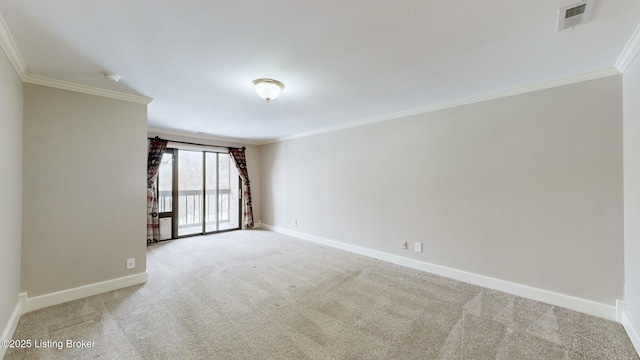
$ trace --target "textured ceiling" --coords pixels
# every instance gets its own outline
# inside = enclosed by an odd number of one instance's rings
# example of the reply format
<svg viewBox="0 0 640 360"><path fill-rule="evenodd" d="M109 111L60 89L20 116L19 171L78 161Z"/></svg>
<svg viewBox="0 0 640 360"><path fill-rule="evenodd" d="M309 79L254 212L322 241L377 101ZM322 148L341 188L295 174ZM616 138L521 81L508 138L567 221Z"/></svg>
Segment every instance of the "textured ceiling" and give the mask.
<svg viewBox="0 0 640 360"><path fill-rule="evenodd" d="M28 74L154 98L149 107L149 126L259 142L332 128L387 115L564 77L612 68L640 20L640 0L596 0L591 22L559 33L555 31L558 8L576 1L503 0L465 1L366 0L324 1L274 0L270 1L136 0L120 1L52 0L0 0L0 12L26 64ZM279 98L268 104L255 94L250 81L264 76L281 80L287 86ZM106 70L123 76L118 84L105 81L101 74Z"/></svg>

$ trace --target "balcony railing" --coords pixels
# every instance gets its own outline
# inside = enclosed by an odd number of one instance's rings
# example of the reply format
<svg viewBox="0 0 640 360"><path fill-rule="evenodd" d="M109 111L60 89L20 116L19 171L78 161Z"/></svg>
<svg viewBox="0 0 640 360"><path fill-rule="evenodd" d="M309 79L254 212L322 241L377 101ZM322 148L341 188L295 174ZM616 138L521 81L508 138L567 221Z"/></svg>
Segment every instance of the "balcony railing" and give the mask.
<svg viewBox="0 0 640 360"><path fill-rule="evenodd" d="M178 223L179 227L193 226L195 224L200 224L204 221L208 223L215 223L216 219L216 200L218 204L217 222L228 222L232 219L231 212L232 208L231 203L231 193L229 189L220 189L216 194L216 190L207 190L204 197L202 190L183 190L178 192L178 211L174 212L178 218ZM172 212L172 191L168 190L166 191L159 191L159 212ZM203 196L206 202L206 213L204 219L202 215Z"/></svg>

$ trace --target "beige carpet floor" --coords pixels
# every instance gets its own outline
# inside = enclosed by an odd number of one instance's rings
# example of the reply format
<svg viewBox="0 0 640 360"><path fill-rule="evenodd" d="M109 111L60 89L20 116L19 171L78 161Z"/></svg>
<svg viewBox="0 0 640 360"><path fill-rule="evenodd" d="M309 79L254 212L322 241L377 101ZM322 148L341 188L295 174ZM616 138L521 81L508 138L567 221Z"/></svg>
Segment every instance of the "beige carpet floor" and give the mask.
<svg viewBox="0 0 640 360"><path fill-rule="evenodd" d="M94 342L94 348L53 348L9 349L4 359L385 359L638 359L628 338L619 324L564 309L463 283L262 230L252 230L176 240L152 246L148 251L149 283L87 298L25 314L20 321L14 339Z"/></svg>

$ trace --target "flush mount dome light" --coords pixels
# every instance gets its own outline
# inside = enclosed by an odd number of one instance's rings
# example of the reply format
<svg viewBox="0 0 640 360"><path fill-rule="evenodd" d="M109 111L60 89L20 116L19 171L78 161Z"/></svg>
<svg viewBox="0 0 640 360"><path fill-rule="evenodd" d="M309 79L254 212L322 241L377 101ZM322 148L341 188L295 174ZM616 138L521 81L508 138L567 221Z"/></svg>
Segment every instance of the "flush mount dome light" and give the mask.
<svg viewBox="0 0 640 360"><path fill-rule="evenodd" d="M267 103L279 96L281 92L284 88L284 84L279 81L272 79L264 78L253 80L253 83L256 91L259 96L267 101Z"/></svg>

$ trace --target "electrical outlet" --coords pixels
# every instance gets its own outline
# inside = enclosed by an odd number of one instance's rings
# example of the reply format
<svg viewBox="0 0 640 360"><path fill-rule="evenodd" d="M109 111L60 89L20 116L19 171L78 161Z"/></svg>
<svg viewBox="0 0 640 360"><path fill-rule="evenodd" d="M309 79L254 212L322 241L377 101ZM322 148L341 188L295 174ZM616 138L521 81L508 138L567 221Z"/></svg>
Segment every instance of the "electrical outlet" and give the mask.
<svg viewBox="0 0 640 360"><path fill-rule="evenodd" d="M402 242L402 249L406 250L407 248L408 250L408 243L409 242L406 241Z"/></svg>
<svg viewBox="0 0 640 360"><path fill-rule="evenodd" d="M414 245L414 251L417 252L421 253L422 251L422 243L418 242L417 241Z"/></svg>
<svg viewBox="0 0 640 360"><path fill-rule="evenodd" d="M135 267L135 258L128 258L126 264L126 268L127 270L134 269Z"/></svg>

